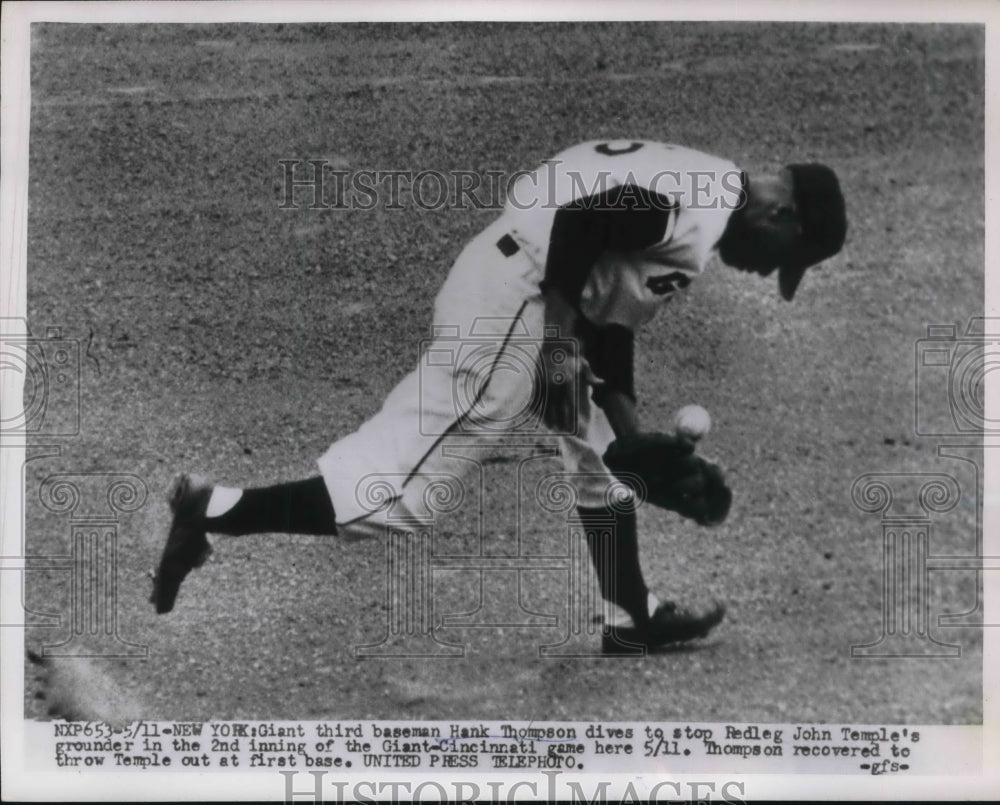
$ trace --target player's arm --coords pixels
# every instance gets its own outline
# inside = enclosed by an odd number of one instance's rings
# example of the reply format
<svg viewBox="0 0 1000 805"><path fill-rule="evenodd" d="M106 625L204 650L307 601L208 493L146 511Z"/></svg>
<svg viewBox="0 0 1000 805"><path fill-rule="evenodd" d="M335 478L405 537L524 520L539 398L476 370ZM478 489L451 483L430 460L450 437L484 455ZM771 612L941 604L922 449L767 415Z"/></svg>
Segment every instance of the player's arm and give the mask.
<svg viewBox="0 0 1000 805"><path fill-rule="evenodd" d="M574 413L587 405L586 384L581 377L586 364L570 367L559 361L558 339L577 337L581 318L579 310L580 299L590 271L600 255L607 250L628 251L643 249L659 242L664 236L673 205L671 200L636 185L623 185L561 207L554 216L542 289L545 302L546 325L554 326L556 335L546 335L542 350L543 381L547 386L545 420L552 428L564 432L573 428ZM617 411L621 408L620 424L625 428L631 420L627 402L608 403ZM578 377L577 383L556 382L569 370ZM573 392L579 395L574 406Z"/></svg>
<svg viewBox="0 0 1000 805"><path fill-rule="evenodd" d="M594 400L603 410L611 425L616 437L620 437L639 432L640 428L635 398L625 394L611 390L605 390L598 386L594 393Z"/></svg>
<svg viewBox="0 0 1000 805"><path fill-rule="evenodd" d="M589 331L585 340L585 355L591 369L600 382L594 385L593 400L605 413L617 437L638 432L639 428L634 383L634 331L620 325L612 324L604 327L588 325Z"/></svg>

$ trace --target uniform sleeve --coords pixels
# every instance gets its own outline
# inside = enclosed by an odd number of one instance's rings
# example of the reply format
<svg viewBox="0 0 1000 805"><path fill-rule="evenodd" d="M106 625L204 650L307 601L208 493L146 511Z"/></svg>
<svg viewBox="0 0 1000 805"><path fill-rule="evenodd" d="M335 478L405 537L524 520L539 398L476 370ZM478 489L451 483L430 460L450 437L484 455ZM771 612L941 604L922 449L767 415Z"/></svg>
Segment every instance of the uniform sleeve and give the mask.
<svg viewBox="0 0 1000 805"><path fill-rule="evenodd" d="M606 388L626 395L635 400L634 377L634 332L628 328L617 324L598 326L584 320L581 324L580 338L584 355L595 375L603 381Z"/></svg>
<svg viewBox="0 0 1000 805"><path fill-rule="evenodd" d="M633 184L625 184L601 193L579 199L558 209L553 221L542 288L551 287L558 289L576 307L590 271L600 254L607 250L638 250L654 245L664 238L671 213L676 206L671 199Z"/></svg>

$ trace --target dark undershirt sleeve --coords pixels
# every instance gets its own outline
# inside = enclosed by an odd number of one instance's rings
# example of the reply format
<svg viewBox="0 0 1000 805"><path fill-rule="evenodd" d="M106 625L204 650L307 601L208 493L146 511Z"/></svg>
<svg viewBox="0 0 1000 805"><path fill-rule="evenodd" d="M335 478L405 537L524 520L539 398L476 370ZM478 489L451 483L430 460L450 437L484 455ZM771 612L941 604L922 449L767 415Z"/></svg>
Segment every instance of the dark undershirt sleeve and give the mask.
<svg viewBox="0 0 1000 805"><path fill-rule="evenodd" d="M634 332L628 328L614 323L601 327L582 320L579 334L584 356L595 375L603 381L607 389L626 395L635 400L634 375Z"/></svg>
<svg viewBox="0 0 1000 805"><path fill-rule="evenodd" d="M638 250L655 244L663 239L671 210L676 206L670 199L633 184L628 184L577 200L557 210L550 235L548 254L542 288L553 287L560 291L576 308L589 273L600 254L607 250Z"/></svg>

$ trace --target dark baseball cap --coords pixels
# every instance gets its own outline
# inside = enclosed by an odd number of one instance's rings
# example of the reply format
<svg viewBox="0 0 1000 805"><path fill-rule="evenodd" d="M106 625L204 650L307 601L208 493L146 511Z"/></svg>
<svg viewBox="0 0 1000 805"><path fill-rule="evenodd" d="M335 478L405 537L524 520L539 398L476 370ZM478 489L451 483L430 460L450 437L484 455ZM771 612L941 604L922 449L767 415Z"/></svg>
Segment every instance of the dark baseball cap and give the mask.
<svg viewBox="0 0 1000 805"><path fill-rule="evenodd" d="M817 163L787 165L793 179L793 191L802 232L801 242L794 256L779 268L779 288L783 298L790 301L794 296L807 268L839 252L845 240L847 227L845 203L836 174L828 166Z"/></svg>

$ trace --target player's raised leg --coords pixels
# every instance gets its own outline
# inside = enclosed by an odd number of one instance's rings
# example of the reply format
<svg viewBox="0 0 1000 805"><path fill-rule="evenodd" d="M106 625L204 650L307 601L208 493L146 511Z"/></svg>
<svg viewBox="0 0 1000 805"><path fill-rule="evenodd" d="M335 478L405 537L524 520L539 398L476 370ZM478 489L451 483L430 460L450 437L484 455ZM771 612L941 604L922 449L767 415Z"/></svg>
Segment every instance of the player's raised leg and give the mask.
<svg viewBox="0 0 1000 805"><path fill-rule="evenodd" d="M206 533L236 536L258 533L339 534L348 538L379 535L379 518L391 510L420 520L426 485L442 475L460 481L468 463L446 458L441 446L455 432L474 434L478 419L490 423L505 422L530 403L533 378L529 360L513 363L527 365L526 371L511 371L507 355L521 356L539 336L542 318L537 292L528 277L533 266L524 254L512 254L497 247L498 233L489 228L464 249L435 303L435 329L446 328L448 337L432 342L420 355L421 366L401 380L385 400L379 411L356 431L335 442L318 461L320 477L257 489L236 489L213 485L195 476L181 476L169 498L174 518L154 582L152 601L160 614L171 611L185 576L204 562L211 550ZM470 309L469 298L482 299L478 309Z"/></svg>
<svg viewBox="0 0 1000 805"><path fill-rule="evenodd" d="M169 500L173 515L173 520L156 575L151 600L159 614L171 612L181 584L190 571L202 565L212 551L206 533L238 536L260 533L283 533L333 535L337 533L335 513L324 482L321 477L256 489L238 489L212 485L203 478L184 474L177 478Z"/></svg>

